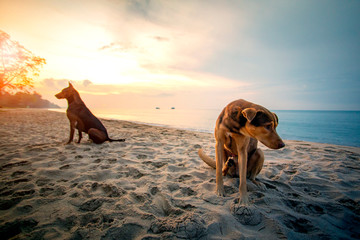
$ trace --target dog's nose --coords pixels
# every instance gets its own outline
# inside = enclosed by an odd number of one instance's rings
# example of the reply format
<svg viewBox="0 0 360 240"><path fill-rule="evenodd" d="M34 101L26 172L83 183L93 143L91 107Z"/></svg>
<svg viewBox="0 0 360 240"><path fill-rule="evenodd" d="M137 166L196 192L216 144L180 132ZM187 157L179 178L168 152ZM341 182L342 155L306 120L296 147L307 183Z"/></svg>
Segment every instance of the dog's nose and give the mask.
<svg viewBox="0 0 360 240"><path fill-rule="evenodd" d="M285 147L285 143L284 142L280 142L278 145L278 147L279 149Z"/></svg>

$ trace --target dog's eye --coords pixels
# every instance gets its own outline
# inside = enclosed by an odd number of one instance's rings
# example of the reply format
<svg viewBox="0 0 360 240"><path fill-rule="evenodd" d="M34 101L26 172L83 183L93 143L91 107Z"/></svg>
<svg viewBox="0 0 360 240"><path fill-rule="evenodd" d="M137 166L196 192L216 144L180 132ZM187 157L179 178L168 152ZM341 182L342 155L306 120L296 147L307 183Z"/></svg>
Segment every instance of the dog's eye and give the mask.
<svg viewBox="0 0 360 240"><path fill-rule="evenodd" d="M272 130L272 124L269 124L264 126L267 130L270 130L268 131Z"/></svg>

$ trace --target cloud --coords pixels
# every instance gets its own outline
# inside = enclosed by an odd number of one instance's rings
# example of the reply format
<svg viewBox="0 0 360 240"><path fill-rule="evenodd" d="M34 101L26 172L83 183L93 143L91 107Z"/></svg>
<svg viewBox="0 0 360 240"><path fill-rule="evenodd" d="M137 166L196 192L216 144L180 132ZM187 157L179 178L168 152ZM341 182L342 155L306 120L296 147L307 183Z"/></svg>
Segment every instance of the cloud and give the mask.
<svg viewBox="0 0 360 240"><path fill-rule="evenodd" d="M88 86L93 83L89 80L83 80L82 85L83 83L83 86L87 87Z"/></svg>
<svg viewBox="0 0 360 240"><path fill-rule="evenodd" d="M129 42L122 42L118 41L120 42L113 42L106 45L101 46L98 50L101 51L108 50L106 51L115 52L124 52L133 51L138 49L138 47Z"/></svg>
<svg viewBox="0 0 360 240"><path fill-rule="evenodd" d="M152 36L152 38L156 40L161 42L163 41L167 41L171 40L167 37L157 36Z"/></svg>
<svg viewBox="0 0 360 240"><path fill-rule="evenodd" d="M107 45L104 45L100 47L99 48L100 51L105 50L112 49L117 46L118 46L118 43L111 43Z"/></svg>
<svg viewBox="0 0 360 240"><path fill-rule="evenodd" d="M35 88L41 93L48 95L48 94L52 95L54 92L58 92L67 87L69 83L71 83L76 86L81 88L90 86L93 83L89 80L81 80L61 79L47 78L42 80L35 83Z"/></svg>
<svg viewBox="0 0 360 240"><path fill-rule="evenodd" d="M67 79L62 79L46 78L46 79L41 80L39 84L48 89L55 90L59 90L57 89L63 88L69 84L67 83L71 81Z"/></svg>
<svg viewBox="0 0 360 240"><path fill-rule="evenodd" d="M140 65L159 65L164 67L193 70L200 67L210 58L214 57L217 52L224 47L231 38L233 32L239 28L239 24L236 20L237 13L229 3L221 3L211 2L211 4L204 4L198 1L192 1L185 4L180 1L114 1L109 3L106 14L111 16L113 21L109 22L106 27L112 34L112 42L99 47L100 50L109 50L121 52L125 52L130 55L138 61ZM213 20L216 15L216 21Z"/></svg>
<svg viewBox="0 0 360 240"><path fill-rule="evenodd" d="M125 1L127 10L131 12L132 13L144 18L148 18L149 16L150 9L149 9L151 2L148 0L144 1L134 0L127 0L129 1Z"/></svg>

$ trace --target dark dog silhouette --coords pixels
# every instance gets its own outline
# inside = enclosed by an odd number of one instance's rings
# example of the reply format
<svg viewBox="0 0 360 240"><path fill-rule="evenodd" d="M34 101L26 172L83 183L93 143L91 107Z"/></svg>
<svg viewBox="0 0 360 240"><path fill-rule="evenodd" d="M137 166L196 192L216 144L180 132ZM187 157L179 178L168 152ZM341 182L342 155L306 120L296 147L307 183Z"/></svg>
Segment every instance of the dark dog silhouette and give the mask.
<svg viewBox="0 0 360 240"><path fill-rule="evenodd" d="M67 116L70 122L70 137L68 143L72 142L74 136L75 128L78 129L79 138L77 143L80 143L82 136L82 131L88 134L90 139L96 144L100 144L106 141L118 141L122 142L126 139L116 139L118 140L110 139L106 129L99 119L92 114L80 97L79 93L75 89L69 81L69 87L65 88L59 93L55 95L58 99L65 99L68 101Z"/></svg>

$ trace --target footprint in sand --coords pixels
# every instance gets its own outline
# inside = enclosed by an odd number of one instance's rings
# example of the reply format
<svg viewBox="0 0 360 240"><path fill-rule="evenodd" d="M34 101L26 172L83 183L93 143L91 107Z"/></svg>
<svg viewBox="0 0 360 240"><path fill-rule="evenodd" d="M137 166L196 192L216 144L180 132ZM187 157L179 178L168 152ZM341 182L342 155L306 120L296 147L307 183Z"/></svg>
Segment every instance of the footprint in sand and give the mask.
<svg viewBox="0 0 360 240"><path fill-rule="evenodd" d="M136 202L143 203L151 198L149 194L147 193L141 193L131 192L130 195Z"/></svg>
<svg viewBox="0 0 360 240"><path fill-rule="evenodd" d="M324 214L324 209L321 207L315 204L308 204L301 201L289 199L283 199L284 202L286 206L288 206L290 209L302 214L307 215L320 215Z"/></svg>
<svg viewBox="0 0 360 240"><path fill-rule="evenodd" d="M283 222L285 225L287 227L296 232L307 234L312 234L310 233L315 232L319 231L319 229L312 225L310 220L308 220L304 218L297 218L291 215L285 215L283 221Z"/></svg>
<svg viewBox="0 0 360 240"><path fill-rule="evenodd" d="M11 176L13 177L17 177L27 174L27 172L25 171L17 171L13 172Z"/></svg>
<svg viewBox="0 0 360 240"><path fill-rule="evenodd" d="M77 225L77 220L78 220L77 216L73 215L70 216L65 218L60 218L58 217L53 224L56 226L60 226L59 227L68 231L69 231L74 227Z"/></svg>
<svg viewBox="0 0 360 240"><path fill-rule="evenodd" d="M33 197L35 193L35 191L34 189L26 190L18 190L20 191L8 190L6 187L1 193L2 198L0 200L0 210L6 210L11 208L15 206L25 199L29 199ZM9 196L10 197L5 197L5 196Z"/></svg>
<svg viewBox="0 0 360 240"><path fill-rule="evenodd" d="M109 164L113 164L117 162L117 159L107 159L107 160Z"/></svg>
<svg viewBox="0 0 360 240"><path fill-rule="evenodd" d="M140 154L136 156L138 160L139 159L147 159L147 155L143 154Z"/></svg>
<svg viewBox="0 0 360 240"><path fill-rule="evenodd" d="M37 221L32 218L29 218L25 219L18 219L14 221L5 223L5 224L0 227L0 231L2 239L9 239L19 234L24 230L25 230L28 232L29 232L33 231L36 226L38 225L38 221Z"/></svg>
<svg viewBox="0 0 360 240"><path fill-rule="evenodd" d="M28 161L24 161L26 160L22 161L16 162L6 164L0 167L0 171L1 171L13 168L13 167L24 166L32 164Z"/></svg>
<svg viewBox="0 0 360 240"><path fill-rule="evenodd" d="M9 186L13 186L18 184L21 183L29 182L31 180L28 178L20 178L10 181L6 182L6 185Z"/></svg>
<svg viewBox="0 0 360 240"><path fill-rule="evenodd" d="M93 212L94 211L100 207L101 207L105 200L100 198L98 199L92 199L85 202L79 206L79 210L82 211L89 211Z"/></svg>
<svg viewBox="0 0 360 240"><path fill-rule="evenodd" d="M20 212L18 213L26 214L30 213L33 209L34 208L30 205L23 205L25 206L20 206L16 208L16 211Z"/></svg>
<svg viewBox="0 0 360 240"><path fill-rule="evenodd" d="M183 174L185 175L181 175L178 179L178 182L183 182L189 180L193 178L193 176L187 174Z"/></svg>
<svg viewBox="0 0 360 240"><path fill-rule="evenodd" d="M32 189L30 190L24 190L15 192L12 196L15 197L26 197L24 196L28 197L32 196L35 192L36 191Z"/></svg>
<svg viewBox="0 0 360 240"><path fill-rule="evenodd" d="M63 170L70 169L70 166L71 165L67 164L62 166L58 169Z"/></svg>
<svg viewBox="0 0 360 240"><path fill-rule="evenodd" d="M180 188L178 184L174 183L170 183L167 185L167 189L168 188L170 192L173 192L179 189Z"/></svg>
<svg viewBox="0 0 360 240"><path fill-rule="evenodd" d="M94 160L94 163L100 163L102 160L98 158L99 159Z"/></svg>
<svg viewBox="0 0 360 240"><path fill-rule="evenodd" d="M174 207L177 207L183 210L186 210L191 211L197 208L195 206L185 202L184 200L176 199L172 199L172 204L173 202Z"/></svg>
<svg viewBox="0 0 360 240"><path fill-rule="evenodd" d="M47 185L50 181L50 179L45 178L41 178L36 181L36 185L40 187L43 186Z"/></svg>
<svg viewBox="0 0 360 240"><path fill-rule="evenodd" d="M50 187L44 187L39 190L39 192L40 196L45 197L51 196L55 196L57 197L62 196L66 194L66 188L61 186L61 187L52 188Z"/></svg>
<svg viewBox="0 0 360 240"><path fill-rule="evenodd" d="M151 195L155 195L160 192L159 188L157 187L151 187L149 190Z"/></svg>
<svg viewBox="0 0 360 240"><path fill-rule="evenodd" d="M126 178L127 177L131 177L135 179L138 179L146 175L146 174L141 173L140 171L135 168L133 168L129 167L128 170L129 171L125 173Z"/></svg>
<svg viewBox="0 0 360 240"><path fill-rule="evenodd" d="M192 196L196 195L196 192L189 187L183 187L185 188L181 188L181 193L185 196Z"/></svg>
<svg viewBox="0 0 360 240"><path fill-rule="evenodd" d="M103 190L107 197L116 198L114 197L119 197L127 193L126 192L126 191L121 188L111 185L107 184L106 184L101 186L102 190Z"/></svg>
<svg viewBox="0 0 360 240"><path fill-rule="evenodd" d="M170 238L189 239L200 239L206 235L206 229L204 220L195 213L188 213L181 216L175 218L165 219L158 219L152 223L150 227L150 231L156 234L166 233L164 232L172 233L171 236L169 235Z"/></svg>
<svg viewBox="0 0 360 240"><path fill-rule="evenodd" d="M244 225L249 225L254 226L260 224L262 220L262 214L252 205L247 206L241 205L239 203L239 199L235 199L231 205L230 210L233 215L238 221Z"/></svg>
<svg viewBox="0 0 360 240"><path fill-rule="evenodd" d="M6 210L11 208L15 206L22 201L22 198L18 197L14 198L8 199L0 199L0 210Z"/></svg>
<svg viewBox="0 0 360 240"><path fill-rule="evenodd" d="M119 227L113 227L109 229L106 233L106 234L101 237L102 240L121 239L137 239L137 237L142 235L145 233L145 229L142 226L135 223L126 223Z"/></svg>

